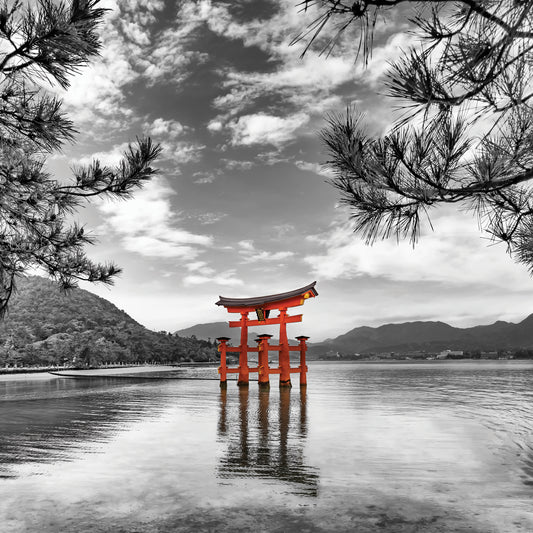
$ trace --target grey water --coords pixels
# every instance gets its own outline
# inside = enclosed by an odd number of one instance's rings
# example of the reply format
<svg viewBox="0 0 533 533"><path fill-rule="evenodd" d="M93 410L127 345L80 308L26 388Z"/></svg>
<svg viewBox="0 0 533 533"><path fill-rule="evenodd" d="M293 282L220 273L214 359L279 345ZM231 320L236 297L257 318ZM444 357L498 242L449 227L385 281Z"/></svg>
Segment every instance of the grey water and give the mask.
<svg viewBox="0 0 533 533"><path fill-rule="evenodd" d="M307 531L400 532L533 532L533 362L508 361L454 362L429 361L424 363L310 363L307 390L300 388L294 374L292 390L280 390L273 379L270 391L258 391L257 382L242 390L232 382L224 392L215 380L70 379L46 375L0 377L0 532L55 532Z"/></svg>

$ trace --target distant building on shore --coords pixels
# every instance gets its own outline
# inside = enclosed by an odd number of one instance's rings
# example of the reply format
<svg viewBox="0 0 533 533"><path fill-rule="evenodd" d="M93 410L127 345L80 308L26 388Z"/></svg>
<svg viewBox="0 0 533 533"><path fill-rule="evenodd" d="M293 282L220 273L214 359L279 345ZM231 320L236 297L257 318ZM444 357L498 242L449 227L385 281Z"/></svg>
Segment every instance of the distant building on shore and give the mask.
<svg viewBox="0 0 533 533"><path fill-rule="evenodd" d="M445 359L449 357L447 356L454 357L460 357L464 355L464 352L461 350L452 350L446 349L448 350L444 350L438 354L436 356L437 359Z"/></svg>

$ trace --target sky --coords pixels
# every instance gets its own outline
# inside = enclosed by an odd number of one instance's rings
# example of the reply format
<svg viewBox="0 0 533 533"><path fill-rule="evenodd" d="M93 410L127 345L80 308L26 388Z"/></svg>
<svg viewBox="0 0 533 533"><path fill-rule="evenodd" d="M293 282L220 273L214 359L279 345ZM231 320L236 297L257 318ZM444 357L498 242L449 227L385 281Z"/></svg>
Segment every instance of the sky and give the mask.
<svg viewBox="0 0 533 533"><path fill-rule="evenodd" d="M317 13L302 13L295 0L192 1L188 0L102 0L101 5L110 9L101 28L102 56L75 76L66 92L56 88L79 132L75 142L50 158L47 164L59 179L67 179L72 166L97 158L107 164L115 164L128 143L145 134L164 147L156 166L161 172L129 201L98 200L75 215L99 241L87 251L93 261L113 261L124 269L112 288L84 283L81 287L104 297L153 330L175 331L195 324L236 319L215 304L219 296L244 297L285 292L317 281L318 296L292 312L304 314L304 322L290 326L290 336L307 335L316 342L360 326L419 320L439 320L461 327L503 320L518 322L533 312L533 282L525 267L514 263L503 248L484 238L471 214L453 208L432 211L433 229L426 223L417 247L391 239L368 246L352 233L347 212L338 206L338 197L322 164L328 157L318 135L328 116L354 106L365 114L369 130L380 135L393 123L395 103L384 96L383 77L389 63L413 42L403 13L391 11L376 24L372 57L366 66L356 59L357 39L348 31L330 56L320 55L320 47L301 55L305 43L289 44Z"/></svg>

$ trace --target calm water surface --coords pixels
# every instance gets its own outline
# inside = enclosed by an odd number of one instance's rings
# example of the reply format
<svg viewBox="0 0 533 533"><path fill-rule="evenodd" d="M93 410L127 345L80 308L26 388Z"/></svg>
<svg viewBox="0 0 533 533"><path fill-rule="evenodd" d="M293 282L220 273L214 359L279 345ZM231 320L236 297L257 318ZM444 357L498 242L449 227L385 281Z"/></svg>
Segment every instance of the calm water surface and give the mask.
<svg viewBox="0 0 533 533"><path fill-rule="evenodd" d="M533 363L500 361L496 362L429 362L425 364L310 364L308 392L301 392L297 385L290 391L279 391L276 381L269 392L259 392L255 382L244 391L231 382L227 391L220 391L217 381L101 379L79 380L47 376L0 377L0 532L77 532L273 531L436 532L533 532Z"/></svg>

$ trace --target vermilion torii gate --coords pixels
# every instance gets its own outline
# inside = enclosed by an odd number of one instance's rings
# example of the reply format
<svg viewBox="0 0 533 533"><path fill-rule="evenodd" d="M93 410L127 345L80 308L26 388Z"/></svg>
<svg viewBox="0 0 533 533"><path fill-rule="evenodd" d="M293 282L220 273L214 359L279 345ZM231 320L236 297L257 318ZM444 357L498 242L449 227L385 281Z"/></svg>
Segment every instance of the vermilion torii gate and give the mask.
<svg viewBox="0 0 533 533"><path fill-rule="evenodd" d="M307 369L305 357L307 347L306 342L309 337L302 336L296 337L300 344L296 346L289 345L285 324L302 321L302 314L290 316L286 313L288 308L303 305L306 299L317 296L316 281L309 285L289 292L252 298L232 298L220 297L216 305L224 306L229 313L240 313L241 317L240 321L229 321L229 327L241 327L241 341L238 347L227 346L228 337L216 338L220 343L219 348L221 359L219 370L221 387L227 387L227 373L239 373L238 386L249 386L249 372L258 372L258 379L260 387L269 387L269 374L280 374L280 387L291 387L290 373L300 373L300 385L305 387ZM256 340L258 347L248 347L248 326L274 325L280 324L279 345L270 345L269 340L273 335L261 335ZM239 368L227 368L226 361L227 352L239 352ZM279 368L269 368L268 351L279 351ZM290 368L290 351L300 351L300 365L295 368ZM250 352L258 352L258 367L248 367L248 356ZM279 310L278 317L270 318L271 310ZM257 320L247 318L250 312L256 312Z"/></svg>

